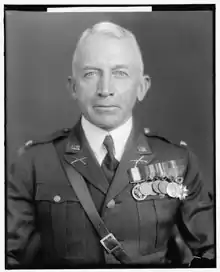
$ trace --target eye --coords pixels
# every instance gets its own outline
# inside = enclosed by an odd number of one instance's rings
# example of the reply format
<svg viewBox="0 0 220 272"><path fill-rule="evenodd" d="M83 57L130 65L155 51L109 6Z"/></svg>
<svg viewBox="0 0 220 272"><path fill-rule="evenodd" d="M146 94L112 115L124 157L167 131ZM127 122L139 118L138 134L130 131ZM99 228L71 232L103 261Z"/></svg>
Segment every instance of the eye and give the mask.
<svg viewBox="0 0 220 272"><path fill-rule="evenodd" d="M96 71L88 71L90 72L86 72L84 75L85 78L90 78L94 77L97 73Z"/></svg>
<svg viewBox="0 0 220 272"><path fill-rule="evenodd" d="M117 71L113 71L113 75L119 78L127 77L128 75L128 73L124 71L120 70L115 70Z"/></svg>

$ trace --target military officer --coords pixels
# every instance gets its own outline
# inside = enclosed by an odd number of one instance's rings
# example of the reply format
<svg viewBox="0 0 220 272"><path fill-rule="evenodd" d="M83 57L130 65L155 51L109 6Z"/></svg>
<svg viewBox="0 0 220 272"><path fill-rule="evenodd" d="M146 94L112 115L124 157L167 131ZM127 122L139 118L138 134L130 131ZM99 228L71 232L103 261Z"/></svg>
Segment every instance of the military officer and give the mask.
<svg viewBox="0 0 220 272"><path fill-rule="evenodd" d="M28 141L19 152L18 158L12 166L7 188L8 198L8 241L7 246L8 268L34 267L34 263L43 268L69 268L87 266L104 267L110 265L119 265L167 266L172 260L168 259L169 243L173 230L176 226L192 252L193 259L192 264L196 261L205 264L214 258L213 248L212 203L204 188L194 154L186 146L172 143L164 138L151 133L138 124L132 114L136 101L142 101L150 87L150 77L143 74L144 68L140 49L132 32L110 22L100 22L84 32L80 38L73 56L72 75L69 79L71 94L78 104L82 113L80 120L73 128L59 131L39 141Z"/></svg>

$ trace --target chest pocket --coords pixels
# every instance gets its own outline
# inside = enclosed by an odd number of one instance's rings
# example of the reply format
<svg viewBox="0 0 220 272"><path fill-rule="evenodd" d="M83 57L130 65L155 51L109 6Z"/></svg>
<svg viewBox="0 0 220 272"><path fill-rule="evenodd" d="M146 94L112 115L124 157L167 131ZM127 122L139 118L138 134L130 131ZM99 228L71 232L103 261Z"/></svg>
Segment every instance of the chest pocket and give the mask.
<svg viewBox="0 0 220 272"><path fill-rule="evenodd" d="M71 202L79 202L79 201L73 190L71 186L66 185L62 185L38 183L37 186L36 195L35 199L39 201L48 201L53 203L57 203L57 204L70 201Z"/></svg>
<svg viewBox="0 0 220 272"><path fill-rule="evenodd" d="M76 258L80 258L85 248L83 236L85 236L85 214L83 209L71 186L65 185L38 183L37 185L35 198L37 209L38 224L41 230L43 243L46 250L46 254L50 255L56 252L59 257L64 257L73 256Z"/></svg>
<svg viewBox="0 0 220 272"><path fill-rule="evenodd" d="M144 255L162 250L166 246L166 242L171 232L173 225L178 204L176 199L173 199L166 196L162 198L158 195L154 196L150 196L146 199L142 201L138 201L137 205L139 216L139 227L140 239L139 244L140 254Z"/></svg>

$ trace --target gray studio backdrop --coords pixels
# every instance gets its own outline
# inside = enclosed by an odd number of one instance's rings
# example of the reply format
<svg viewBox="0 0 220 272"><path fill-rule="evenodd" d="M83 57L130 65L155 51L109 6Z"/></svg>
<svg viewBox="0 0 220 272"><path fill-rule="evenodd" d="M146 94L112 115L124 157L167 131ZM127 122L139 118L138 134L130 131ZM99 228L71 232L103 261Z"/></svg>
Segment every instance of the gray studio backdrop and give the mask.
<svg viewBox="0 0 220 272"><path fill-rule="evenodd" d="M200 166L208 187L213 191L213 95L213 47L212 11L187 11L140 13L55 13L6 11L6 101L7 121L6 125L7 139L7 155L8 167L13 160L17 149L28 139L40 139L54 131L60 128L73 126L79 115L79 111L76 105L71 99L66 87L67 78L71 73L71 62L72 54L78 38L82 31L96 23L103 20L109 20L119 24L131 30L136 36L142 50L145 66L145 72L151 76L152 82L152 87L147 97L135 112L136 116L141 119L146 126L176 142L184 140L198 156Z"/></svg>

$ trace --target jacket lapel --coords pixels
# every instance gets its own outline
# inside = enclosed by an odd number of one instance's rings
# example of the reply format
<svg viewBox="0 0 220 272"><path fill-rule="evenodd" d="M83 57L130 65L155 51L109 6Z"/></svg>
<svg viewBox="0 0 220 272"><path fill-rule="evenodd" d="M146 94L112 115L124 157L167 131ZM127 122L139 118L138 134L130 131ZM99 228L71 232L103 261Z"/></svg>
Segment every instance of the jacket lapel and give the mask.
<svg viewBox="0 0 220 272"><path fill-rule="evenodd" d="M95 187L105 194L106 194L109 186L109 184L91 149L90 148L85 136L83 130L79 121L75 127L74 127L69 136L65 148L64 155L64 159L75 168L75 170L81 174L89 182Z"/></svg>
<svg viewBox="0 0 220 272"><path fill-rule="evenodd" d="M139 127L135 126L132 131L131 134L128 139L123 156L122 157L114 178L108 191L103 208L105 208L106 204L112 199L120 193L129 184L128 171L129 169L133 167L137 164L142 163L146 165L150 163L153 159L154 155L148 144L147 139L147 138L140 129Z"/></svg>

